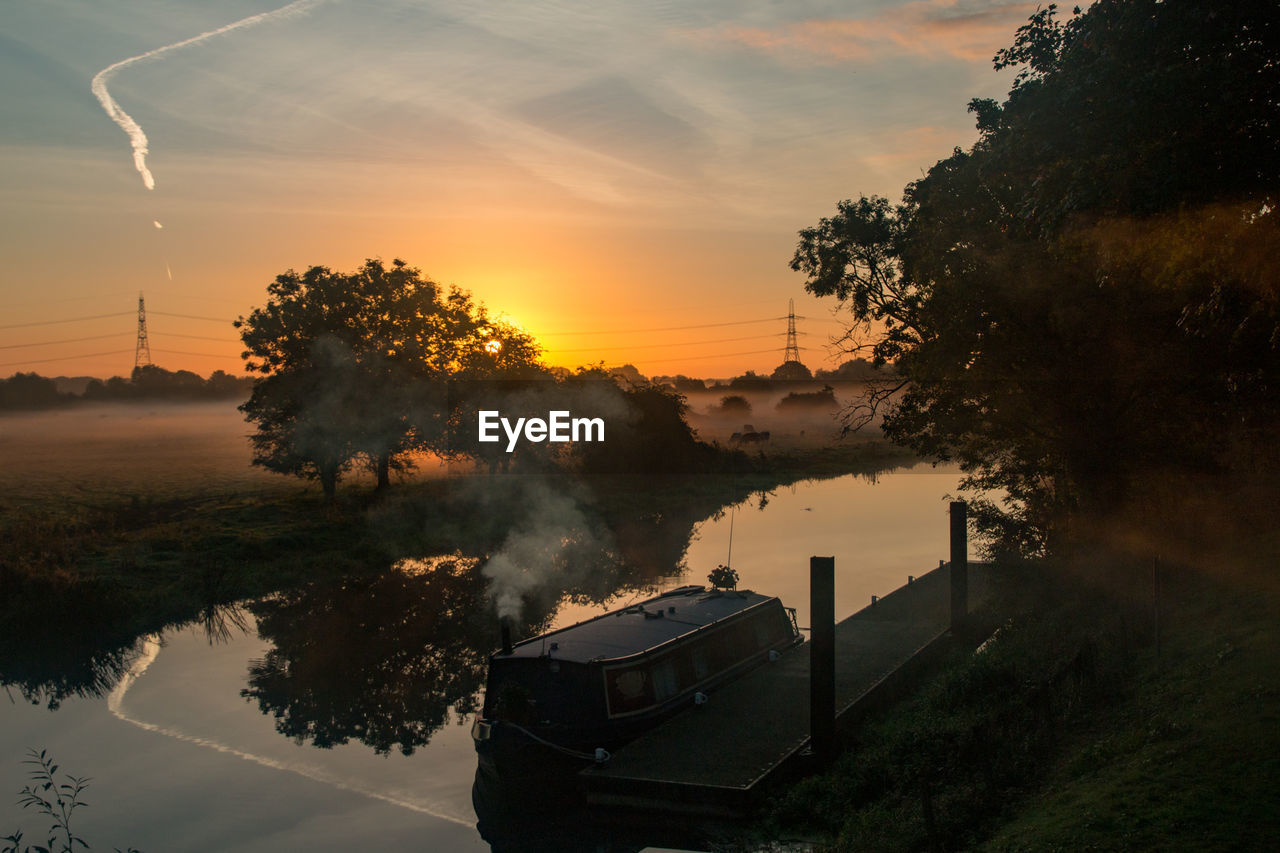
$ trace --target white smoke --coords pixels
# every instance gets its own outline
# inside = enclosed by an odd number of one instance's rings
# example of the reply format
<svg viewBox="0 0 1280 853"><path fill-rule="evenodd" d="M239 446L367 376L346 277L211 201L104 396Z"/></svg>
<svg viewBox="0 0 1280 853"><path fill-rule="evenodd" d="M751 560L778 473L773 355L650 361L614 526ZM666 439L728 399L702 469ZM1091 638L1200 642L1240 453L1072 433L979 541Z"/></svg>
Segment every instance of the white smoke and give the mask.
<svg viewBox="0 0 1280 853"><path fill-rule="evenodd" d="M170 52L199 43L223 34L255 26L262 23L294 17L303 13L324 0L297 0L276 10L257 14L200 34L117 62L101 70L92 78L91 89L107 114L129 136L135 166L148 190L153 190L155 186L154 178L147 165L146 158L149 152L147 136L138 123L120 107L108 91L108 83L118 70L145 61L158 58Z"/></svg>
<svg viewBox="0 0 1280 853"><path fill-rule="evenodd" d="M578 560L567 559L570 551L592 550L599 546L590 530L589 523L573 499L540 483L535 482L525 487L521 503L529 508L528 513L509 535L500 550L490 557L481 571L490 581L489 592L500 617L518 618L526 595L544 587L572 585L587 568Z"/></svg>

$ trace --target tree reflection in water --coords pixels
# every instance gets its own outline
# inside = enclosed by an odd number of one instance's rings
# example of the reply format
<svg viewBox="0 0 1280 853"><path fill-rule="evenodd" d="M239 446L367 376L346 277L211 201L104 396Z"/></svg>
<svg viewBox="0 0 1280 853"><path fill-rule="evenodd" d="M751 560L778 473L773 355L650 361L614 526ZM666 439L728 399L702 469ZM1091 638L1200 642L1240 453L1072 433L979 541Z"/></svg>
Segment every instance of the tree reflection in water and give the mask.
<svg viewBox="0 0 1280 853"><path fill-rule="evenodd" d="M66 584L54 579L24 577L0 564L0 683L11 699L15 689L24 701L56 711L67 698L101 697L107 694L128 671L140 652L137 632L128 622L128 614L99 583Z"/></svg>
<svg viewBox="0 0 1280 853"><path fill-rule="evenodd" d="M275 645L262 659L250 662L248 687L240 693L275 718L277 731L298 742L326 748L356 740L385 755L393 750L410 755L451 719L461 723L477 709L477 696L486 679L488 655L497 647L499 627L481 557L451 556L400 560L390 570L284 591L247 606L257 619L259 636ZM518 638L545 631L561 603L598 604L630 591L647 591L678 574L693 525L711 510L689 505L679 512L627 515L612 522L605 514L586 507L574 525L557 530L557 549L539 554L547 581L528 588L514 629ZM492 518L495 509L477 500L477 510Z"/></svg>
<svg viewBox="0 0 1280 853"><path fill-rule="evenodd" d="M383 755L395 749L409 756L451 718L460 719L474 709L475 695L483 684L493 628L487 609L485 583L471 558L449 557L399 563L396 570L279 593L249 606L258 621L259 636L275 645L264 658L250 663L249 686L240 693L275 718L277 731L299 742L326 748L356 739Z"/></svg>

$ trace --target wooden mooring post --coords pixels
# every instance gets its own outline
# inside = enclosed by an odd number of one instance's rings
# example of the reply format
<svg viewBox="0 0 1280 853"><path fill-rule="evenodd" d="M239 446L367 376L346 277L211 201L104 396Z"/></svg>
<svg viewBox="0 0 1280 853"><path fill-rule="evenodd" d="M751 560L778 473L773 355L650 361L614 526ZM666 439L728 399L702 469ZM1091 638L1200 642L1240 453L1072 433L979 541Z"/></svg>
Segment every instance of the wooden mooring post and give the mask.
<svg viewBox="0 0 1280 853"><path fill-rule="evenodd" d="M951 601L951 628L954 633L962 630L966 621L968 610L968 565L967 542L967 504L963 501L952 501L950 505L950 573Z"/></svg>
<svg viewBox="0 0 1280 853"><path fill-rule="evenodd" d="M811 594L810 615L811 634L810 653L810 748L815 762L820 766L826 765L833 757L835 744L835 640L834 587L834 557L811 556L810 565L810 590Z"/></svg>

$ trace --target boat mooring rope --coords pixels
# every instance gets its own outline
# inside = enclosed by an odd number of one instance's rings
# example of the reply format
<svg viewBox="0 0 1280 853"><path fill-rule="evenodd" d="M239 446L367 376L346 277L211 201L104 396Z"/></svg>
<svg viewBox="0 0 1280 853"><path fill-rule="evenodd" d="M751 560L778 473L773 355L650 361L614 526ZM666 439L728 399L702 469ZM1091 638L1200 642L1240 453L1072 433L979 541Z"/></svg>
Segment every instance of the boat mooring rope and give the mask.
<svg viewBox="0 0 1280 853"><path fill-rule="evenodd" d="M512 722L503 720L500 725L512 727L535 741L552 749L575 758L600 763L606 762L611 759L611 755L607 750L599 749L593 754L575 750L556 744L541 737L521 726Z"/></svg>

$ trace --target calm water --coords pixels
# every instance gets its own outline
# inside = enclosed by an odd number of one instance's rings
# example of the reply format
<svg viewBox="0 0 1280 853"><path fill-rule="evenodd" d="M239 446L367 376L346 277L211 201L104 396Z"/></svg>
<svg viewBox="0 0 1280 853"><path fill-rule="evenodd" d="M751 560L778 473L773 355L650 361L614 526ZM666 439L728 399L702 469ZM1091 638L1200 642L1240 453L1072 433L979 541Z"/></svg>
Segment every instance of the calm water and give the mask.
<svg viewBox="0 0 1280 853"><path fill-rule="evenodd" d="M47 748L66 772L93 777L86 798L92 807L76 813L76 829L98 850L131 845L146 850L352 850L378 845L386 849L489 850L477 831L470 793L476 764L468 730L491 634L482 579L456 560L410 562L388 576L300 592L214 614L205 623L144 640L117 665L129 671L104 697L64 699L56 710L30 704L12 687L0 717L0 835L24 826L27 842L39 841L45 821L12 805L26 778L21 762L28 747ZM780 595L808 625L808 556L835 555L839 618L946 558L947 524L945 496L956 488L956 472L920 466L880 475L877 482L852 476L804 483L752 498L694 526L682 570L674 566L666 583L702 583L709 570L728 558L729 535L742 586ZM644 594L634 590L591 605L562 602L540 622L564 625Z"/></svg>

